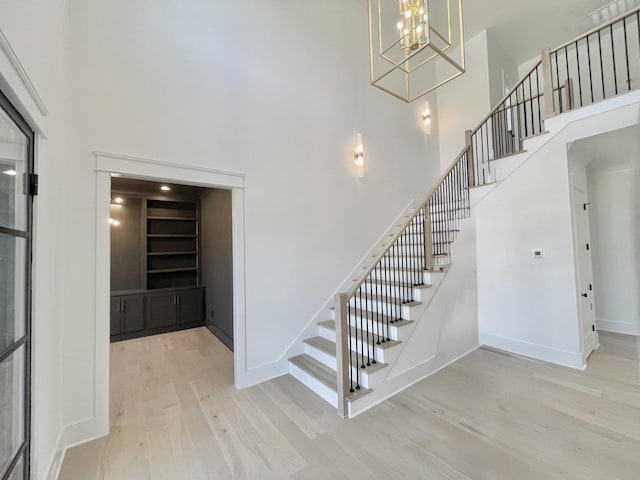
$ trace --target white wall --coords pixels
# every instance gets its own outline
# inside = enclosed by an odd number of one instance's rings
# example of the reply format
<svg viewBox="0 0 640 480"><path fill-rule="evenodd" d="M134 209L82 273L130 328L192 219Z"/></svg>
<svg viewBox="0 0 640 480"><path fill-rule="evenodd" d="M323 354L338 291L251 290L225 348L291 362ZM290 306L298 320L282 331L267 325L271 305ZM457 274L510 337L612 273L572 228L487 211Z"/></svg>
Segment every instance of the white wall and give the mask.
<svg viewBox="0 0 640 480"><path fill-rule="evenodd" d="M61 369L66 354L61 342L65 303L65 270L68 260L64 252L64 230L65 194L74 181L67 166L69 126L67 86L68 82L67 55L68 25L67 2L63 0L5 0L0 5L0 82L4 91L9 95L33 127L43 133L37 139L36 168L40 176L39 196L35 199L33 285L33 415L32 458L33 478L41 479L46 477L61 444L63 392Z"/></svg>
<svg viewBox="0 0 640 480"><path fill-rule="evenodd" d="M466 73L439 88L437 94L438 111L437 116L432 116L433 121L438 127L440 150L441 170L445 170L462 150L465 144L465 131L476 127L483 118L489 113L491 108L488 47L487 38L487 32L484 31L465 41Z"/></svg>
<svg viewBox="0 0 640 480"><path fill-rule="evenodd" d="M517 63L508 52L509 46L499 42L492 30L487 30L488 60L490 99L490 108L495 107L500 102L506 93L505 87L513 88L521 78L518 72L518 67Z"/></svg>
<svg viewBox="0 0 640 480"><path fill-rule="evenodd" d="M618 159L624 162L612 165L602 165L588 169L591 237L593 245L593 259L596 315L598 329L636 335L640 335L640 303L637 296L640 286L640 219L637 207L639 200L638 181L640 177L637 158ZM628 141L637 142L637 138L631 136Z"/></svg>
<svg viewBox="0 0 640 480"><path fill-rule="evenodd" d="M585 360L581 345L577 301L567 160L567 145L574 141L613 130L637 124L640 117L640 93L635 92L578 110L547 120L546 125L549 135L528 141L529 152L498 162L524 162L482 199L471 212L476 215L478 259L478 299L480 343L544 360L579 368L583 368ZM547 256L541 259L532 258L532 248L543 248ZM538 142L547 142L538 150L533 146Z"/></svg>
<svg viewBox="0 0 640 480"><path fill-rule="evenodd" d="M94 374L90 362L95 325L91 321L94 303L94 270L95 177L92 151L99 150L245 173L246 343L247 372L239 372L241 383L287 372L284 352L359 259L409 201L426 193L437 173L437 137L425 138L420 129L419 107L408 106L369 86L366 4L337 1L300 5L285 1L212 3L202 0L187 3L167 0L160 9L154 1L71 1L74 106L79 119L78 142L68 168L73 171L77 187L69 207L69 251L78 252L70 260L67 272L69 307L64 335L73 346L64 365L64 387L70 394L65 406L65 422L72 423L92 417ZM367 177L356 179L352 153L357 132L364 134Z"/></svg>

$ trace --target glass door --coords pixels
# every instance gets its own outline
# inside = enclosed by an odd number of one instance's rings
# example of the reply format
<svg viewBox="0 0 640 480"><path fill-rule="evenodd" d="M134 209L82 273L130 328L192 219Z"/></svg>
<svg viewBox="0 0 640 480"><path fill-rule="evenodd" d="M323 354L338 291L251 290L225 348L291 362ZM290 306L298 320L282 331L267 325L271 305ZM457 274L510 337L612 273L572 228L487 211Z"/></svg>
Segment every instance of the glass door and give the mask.
<svg viewBox="0 0 640 480"><path fill-rule="evenodd" d="M32 211L31 182L32 178L34 133L5 96L0 91L0 480L25 480L29 478L30 412L30 383L31 333L30 329L31 295L31 241Z"/></svg>

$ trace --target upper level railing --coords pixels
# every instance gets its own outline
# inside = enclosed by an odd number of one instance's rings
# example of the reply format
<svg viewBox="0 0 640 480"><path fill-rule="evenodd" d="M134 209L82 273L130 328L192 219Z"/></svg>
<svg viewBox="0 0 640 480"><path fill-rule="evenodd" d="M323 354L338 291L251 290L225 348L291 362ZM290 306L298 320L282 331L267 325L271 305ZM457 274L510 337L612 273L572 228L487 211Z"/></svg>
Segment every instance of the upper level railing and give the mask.
<svg viewBox="0 0 640 480"><path fill-rule="evenodd" d="M424 283L425 272L450 264L451 245L459 230L459 221L470 214L469 188L492 182L491 161L521 152L525 139L545 132L544 119L578 107L588 105L640 87L640 7L552 50L544 49L539 62L505 96L475 129L467 131L464 149L398 230L348 291L336 295L336 335L339 415L346 416L348 401L363 389L361 374L377 364L376 347L390 341L390 326L408 319L408 307L412 304L414 291Z"/></svg>

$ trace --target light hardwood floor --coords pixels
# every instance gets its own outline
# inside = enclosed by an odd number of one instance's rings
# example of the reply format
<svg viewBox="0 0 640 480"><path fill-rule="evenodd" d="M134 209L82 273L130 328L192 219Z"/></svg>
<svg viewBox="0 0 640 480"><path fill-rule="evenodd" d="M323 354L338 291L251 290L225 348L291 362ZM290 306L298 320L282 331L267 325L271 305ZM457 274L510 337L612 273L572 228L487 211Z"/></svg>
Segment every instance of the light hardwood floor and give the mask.
<svg viewBox="0 0 640 480"><path fill-rule="evenodd" d="M239 392L233 388L232 354L204 328L118 343L111 346L111 435L72 449L66 454L60 480L135 479L197 480L202 479L423 479L436 480L491 479L522 480L527 479L640 480L640 338L602 333L601 348L591 356L586 373L481 349L351 421L340 420L332 408L288 375Z"/></svg>

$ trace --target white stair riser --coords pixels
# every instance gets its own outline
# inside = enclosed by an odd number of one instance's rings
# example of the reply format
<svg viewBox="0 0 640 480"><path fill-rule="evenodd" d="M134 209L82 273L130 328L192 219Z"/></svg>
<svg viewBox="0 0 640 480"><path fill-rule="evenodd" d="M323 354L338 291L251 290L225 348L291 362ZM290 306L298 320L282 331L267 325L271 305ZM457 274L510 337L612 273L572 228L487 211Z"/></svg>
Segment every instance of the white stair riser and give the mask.
<svg viewBox="0 0 640 480"><path fill-rule="evenodd" d="M366 388L373 388L377 385L383 380L387 373L386 368L381 369L376 371L372 373L368 373L362 369L355 365L352 365L352 378L356 381L356 372L359 371L360 385ZM365 363L367 360L365 351Z"/></svg>
<svg viewBox="0 0 640 480"><path fill-rule="evenodd" d="M331 355L306 343L304 345L304 353L308 355L319 362L332 369L336 371L336 360L335 353Z"/></svg>
<svg viewBox="0 0 640 480"><path fill-rule="evenodd" d="M390 322L388 328L388 333L391 340L402 341L406 340L410 335L411 329L406 326L396 327L394 324ZM319 335L328 340L335 342L336 336L334 329L319 325ZM362 322L363 326L368 324L370 331L374 330L376 322L369 319L363 319ZM352 315L351 324L360 326L360 316ZM331 319L335 321L335 310L331 309ZM387 327L385 321L385 332Z"/></svg>
<svg viewBox="0 0 640 480"><path fill-rule="evenodd" d="M362 292L380 296L394 298L404 296L407 294L407 289L396 285L374 284L366 282L362 287ZM411 286L412 293L414 301L420 301L423 295L422 293L423 289Z"/></svg>
<svg viewBox="0 0 640 480"><path fill-rule="evenodd" d="M406 320L410 319L410 307L405 304L400 305L385 303L385 302L369 300L368 302L363 298L361 303L360 298L353 297L350 302L352 307L359 308L370 311L375 311L385 315L389 315L397 319L399 313L401 318Z"/></svg>
<svg viewBox="0 0 640 480"><path fill-rule="evenodd" d="M336 369L336 358L330 356L324 352L315 348L311 345L305 344L304 351L309 356L335 371ZM356 371L358 371L360 375L360 385L366 388L370 388L374 384L373 380L381 375L377 375L379 371L374 372L370 374L355 365L352 365L352 374L355 379ZM364 361L367 362L367 351L365 348L364 353L365 354ZM375 357L378 363L383 363L379 357ZM372 352L370 352L369 360L373 360ZM357 360L361 361L362 359L359 355Z"/></svg>
<svg viewBox="0 0 640 480"><path fill-rule="evenodd" d="M332 390L309 374L292 363L289 363L289 373L298 380L334 407L337 408L337 393Z"/></svg>
<svg viewBox="0 0 640 480"><path fill-rule="evenodd" d="M387 348L382 348L376 344L373 345L375 352L375 358L380 362L387 363L397 356L395 351L399 348L400 344ZM335 343L336 340L335 329L319 328L319 335L324 338ZM364 347L366 352L367 345L365 341L364 346L359 333L357 341L356 340L355 335L351 335L351 341L350 345L353 350L360 350L360 348ZM380 334L384 333L381 329ZM375 338L377 342L377 334ZM374 331L371 329L370 333Z"/></svg>
<svg viewBox="0 0 640 480"><path fill-rule="evenodd" d="M417 257L407 257L399 255L396 251L394 256L386 256L380 260L380 266L385 267L396 267L402 269L410 269L423 270L424 264L424 259ZM376 269L380 271L380 268Z"/></svg>
<svg viewBox="0 0 640 480"><path fill-rule="evenodd" d="M393 278L400 278L403 272L399 270L391 268L387 270L377 269L372 272L371 277L373 280L386 281ZM431 285L431 272L427 271L422 271L423 280L424 285Z"/></svg>

